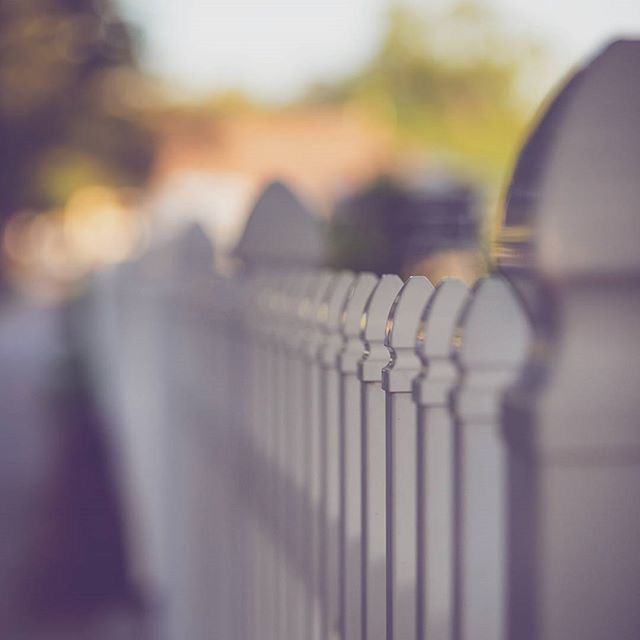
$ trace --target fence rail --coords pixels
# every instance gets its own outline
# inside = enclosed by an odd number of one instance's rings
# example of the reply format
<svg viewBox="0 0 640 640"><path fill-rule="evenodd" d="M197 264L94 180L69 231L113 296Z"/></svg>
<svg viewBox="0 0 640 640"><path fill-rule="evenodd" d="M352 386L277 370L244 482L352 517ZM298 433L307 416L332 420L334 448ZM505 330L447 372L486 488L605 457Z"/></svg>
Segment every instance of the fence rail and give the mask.
<svg viewBox="0 0 640 640"><path fill-rule="evenodd" d="M78 313L89 369L103 407L119 430L116 438L133 543L141 560L136 577L167 613L160 626L167 637L191 639L344 640L591 640L640 638L640 556L638 552L640 467L639 402L640 287L637 233L640 90L638 43L617 43L596 58L549 108L521 155L511 188L499 270L469 287L452 277L433 285L427 278L334 271L315 264L318 233L307 211L283 185L269 186L254 209L240 253L246 267L229 276L212 271L212 247L197 228L135 261L96 276ZM536 241L522 246L522 230L536 193ZM602 210L602 188L613 198ZM595 165L600 181L586 179Z"/></svg>

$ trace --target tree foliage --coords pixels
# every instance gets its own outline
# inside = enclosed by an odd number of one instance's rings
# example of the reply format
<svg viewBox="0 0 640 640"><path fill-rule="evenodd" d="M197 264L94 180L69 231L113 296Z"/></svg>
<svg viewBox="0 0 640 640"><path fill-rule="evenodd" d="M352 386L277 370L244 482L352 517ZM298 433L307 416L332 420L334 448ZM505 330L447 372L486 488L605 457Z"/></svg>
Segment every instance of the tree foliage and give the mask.
<svg viewBox="0 0 640 640"><path fill-rule="evenodd" d="M353 102L363 105L394 129L401 148L449 154L464 165L471 166L490 180L503 173L531 110L522 89L522 78L539 56L539 49L532 43L506 31L489 10L473 2L464 2L441 14L422 14L399 4L391 9L386 33L378 50L367 64L355 74L338 82L315 86L307 96L310 101Z"/></svg>
<svg viewBox="0 0 640 640"><path fill-rule="evenodd" d="M93 183L124 185L137 184L144 178L151 164L152 139L135 118L135 103L139 79L134 67L134 42L130 30L117 16L109 0L0 0L0 215L4 217L23 207L45 208L61 204L76 187Z"/></svg>

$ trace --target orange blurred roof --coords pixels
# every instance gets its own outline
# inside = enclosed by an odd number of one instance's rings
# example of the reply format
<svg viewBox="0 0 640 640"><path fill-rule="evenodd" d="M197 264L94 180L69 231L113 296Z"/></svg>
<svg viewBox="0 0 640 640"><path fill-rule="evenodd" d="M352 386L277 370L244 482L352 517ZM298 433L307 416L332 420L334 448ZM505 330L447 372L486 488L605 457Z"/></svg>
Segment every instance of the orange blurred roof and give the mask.
<svg viewBox="0 0 640 640"><path fill-rule="evenodd" d="M172 124L161 128L160 143L152 180L156 184L175 172L190 170L243 174L259 185L275 177L285 180L327 209L336 195L364 183L390 167L393 157L393 139L390 133L361 111L353 107L335 106L299 106L265 111L248 110L183 120L179 125L175 119L168 119Z"/></svg>

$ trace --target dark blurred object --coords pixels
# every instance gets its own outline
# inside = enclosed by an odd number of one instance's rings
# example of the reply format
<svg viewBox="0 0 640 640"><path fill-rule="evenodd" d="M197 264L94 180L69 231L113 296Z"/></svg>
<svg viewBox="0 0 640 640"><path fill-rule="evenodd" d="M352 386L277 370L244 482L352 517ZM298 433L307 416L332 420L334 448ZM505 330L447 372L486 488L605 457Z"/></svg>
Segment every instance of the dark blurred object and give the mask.
<svg viewBox="0 0 640 640"><path fill-rule="evenodd" d="M153 139L134 118L135 93L140 80L133 67L133 40L127 26L117 17L111 0L0 0L0 223L16 211L23 208L46 209L63 204L74 189L88 184L137 185L144 179L150 167Z"/></svg>
<svg viewBox="0 0 640 640"><path fill-rule="evenodd" d="M451 180L426 180L419 186L407 186L392 178L384 177L375 183L338 203L331 227L330 250L332 266L382 274L388 273L405 274L412 265L442 251L476 248L478 240L478 194L472 186Z"/></svg>

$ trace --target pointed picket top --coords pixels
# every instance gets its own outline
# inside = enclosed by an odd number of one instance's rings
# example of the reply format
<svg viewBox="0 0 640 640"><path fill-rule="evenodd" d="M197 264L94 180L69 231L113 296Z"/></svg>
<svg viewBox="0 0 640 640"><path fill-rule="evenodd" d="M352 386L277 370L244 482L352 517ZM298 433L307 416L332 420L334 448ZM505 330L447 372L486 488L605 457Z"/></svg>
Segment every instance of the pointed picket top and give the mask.
<svg viewBox="0 0 640 640"><path fill-rule="evenodd" d="M393 392L411 392L413 379L419 372L421 368L421 362L416 353L416 346L420 322L427 304L435 289L432 283L425 276L412 276L406 282L396 298L390 312L385 334L385 345L389 350L392 357L391 362L384 368L382 383L386 391Z"/></svg>
<svg viewBox="0 0 640 640"><path fill-rule="evenodd" d="M322 221L285 183L276 181L269 184L261 194L254 205L241 238L234 251L234 255L248 266L318 266L325 262L324 236Z"/></svg>
<svg viewBox="0 0 640 640"><path fill-rule="evenodd" d="M132 272L161 281L168 279L184 278L192 273L204 273L208 270L213 271L214 263L214 247L211 239L199 223L191 223L182 227L170 235L157 238L147 251L130 263L133 267Z"/></svg>
<svg viewBox="0 0 640 640"><path fill-rule="evenodd" d="M340 370L344 373L356 374L359 361L363 355L365 344L361 336L361 328L362 318L368 301L372 295L378 283L378 277L372 273L364 272L357 276L343 311L342 324L342 334L344 338L344 344L340 354Z"/></svg>
<svg viewBox="0 0 640 640"><path fill-rule="evenodd" d="M214 248L211 240L200 224L194 223L185 228L171 243L171 250L174 261L174 266L181 270L189 272L209 269L213 269L214 259Z"/></svg>
<svg viewBox="0 0 640 640"><path fill-rule="evenodd" d="M504 277L492 276L481 279L474 287L461 315L460 324L456 337L457 349L457 358L464 371L477 370L511 370L523 365L530 350L532 334L529 320L520 299L512 286Z"/></svg>
<svg viewBox="0 0 640 640"><path fill-rule="evenodd" d="M502 266L533 267L545 274L561 278L586 275L609 276L616 274L637 273L640 268L640 254L638 250L640 186L638 167L640 163L640 41L621 40L611 44L574 75L551 102L520 153L508 193L504 226L499 235L498 260Z"/></svg>

